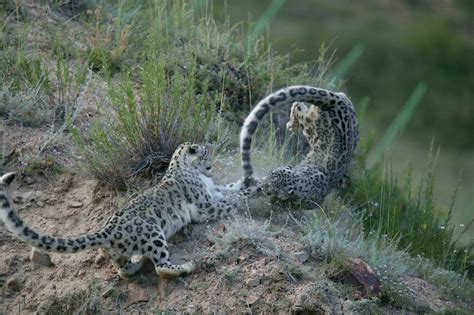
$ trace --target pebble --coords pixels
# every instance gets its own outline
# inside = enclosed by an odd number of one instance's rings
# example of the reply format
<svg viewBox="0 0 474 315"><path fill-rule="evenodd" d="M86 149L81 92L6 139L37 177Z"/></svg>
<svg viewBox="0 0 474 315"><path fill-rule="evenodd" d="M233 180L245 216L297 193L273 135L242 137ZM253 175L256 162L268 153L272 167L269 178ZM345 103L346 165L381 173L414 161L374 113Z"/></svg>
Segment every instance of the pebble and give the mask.
<svg viewBox="0 0 474 315"><path fill-rule="evenodd" d="M260 278L250 278L252 279L248 279L244 282L250 287L256 287L260 284L261 280Z"/></svg>
<svg viewBox="0 0 474 315"><path fill-rule="evenodd" d="M306 262L309 258L310 256L309 252L305 251L301 251L296 253L295 252L295 256L297 260L301 263L302 263Z"/></svg>
<svg viewBox="0 0 474 315"><path fill-rule="evenodd" d="M248 305L252 305L256 303L259 298L260 297L253 295L251 295L247 297L246 296L245 301Z"/></svg>
<svg viewBox="0 0 474 315"><path fill-rule="evenodd" d="M22 195L17 195L13 197L13 202L17 204L22 204L24 201L24 199Z"/></svg>
<svg viewBox="0 0 474 315"><path fill-rule="evenodd" d="M8 278L6 282L6 285L9 290L15 291L19 291L21 288L21 284L19 278L15 276Z"/></svg>
<svg viewBox="0 0 474 315"><path fill-rule="evenodd" d="M83 269L81 269L77 271L75 275L77 277L81 277L85 275L86 273L87 272Z"/></svg>
<svg viewBox="0 0 474 315"><path fill-rule="evenodd" d="M100 254L98 254L95 259L95 264L97 265L101 265L106 261L106 257L104 255Z"/></svg>
<svg viewBox="0 0 474 315"><path fill-rule="evenodd" d="M68 207L75 208L81 208L83 205L83 203L76 201L70 201L68 205L70 206Z"/></svg>
<svg viewBox="0 0 474 315"><path fill-rule="evenodd" d="M35 248L32 248L29 258L34 264L49 267L53 265L53 264L49 255L49 254L41 252Z"/></svg>

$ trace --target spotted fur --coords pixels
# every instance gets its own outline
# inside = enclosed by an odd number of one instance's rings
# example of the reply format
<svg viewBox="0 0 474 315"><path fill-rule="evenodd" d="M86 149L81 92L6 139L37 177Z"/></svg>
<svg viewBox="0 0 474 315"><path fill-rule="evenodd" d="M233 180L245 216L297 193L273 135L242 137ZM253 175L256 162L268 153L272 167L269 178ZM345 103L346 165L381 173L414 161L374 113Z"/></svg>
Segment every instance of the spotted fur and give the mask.
<svg viewBox="0 0 474 315"><path fill-rule="evenodd" d="M258 182L253 176L253 168L251 164L250 151L253 136L259 123L268 112L277 107L292 104L290 119L287 125L287 129L293 132L297 132L301 129L309 144L310 151L303 161L296 167L285 166L272 171L261 183L263 189L266 193L279 199L288 199L292 198L313 200L318 202L322 201L329 191L338 185L345 177L359 138L358 123L355 109L348 97L343 93L336 93L331 91L310 86L292 86L280 90L268 96L259 102L246 119L242 128L240 136L240 144L242 165L244 170L244 186L248 187L254 185Z"/></svg>
<svg viewBox="0 0 474 315"><path fill-rule="evenodd" d="M132 200L124 207L111 216L103 227L94 233L68 238L64 238L46 235L33 229L19 217L12 207L6 190L15 177L14 173L5 174L0 179L0 216L7 228L17 237L30 245L48 252L73 253L94 248L101 248L109 254L120 275L124 277L134 274L141 268L144 256L151 259L158 274L163 277L173 277L187 274L193 271L194 265L190 262L180 265L172 265L169 260L169 251L166 240L171 236L191 222L201 222L222 217L229 214L234 209L242 205L243 195L249 192L215 185L211 177L211 160L208 150L203 146L190 143L184 143L178 147L173 156L168 170L160 183ZM140 256L140 260L132 261L131 256Z"/></svg>

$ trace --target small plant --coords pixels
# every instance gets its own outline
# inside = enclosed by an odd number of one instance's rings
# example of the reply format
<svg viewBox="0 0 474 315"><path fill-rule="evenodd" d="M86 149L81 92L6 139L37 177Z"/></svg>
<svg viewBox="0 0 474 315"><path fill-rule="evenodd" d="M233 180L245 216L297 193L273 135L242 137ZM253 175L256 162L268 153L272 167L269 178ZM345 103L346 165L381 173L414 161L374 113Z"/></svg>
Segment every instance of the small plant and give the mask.
<svg viewBox="0 0 474 315"><path fill-rule="evenodd" d="M179 144L187 141L202 142L210 125L214 109L208 95L195 95L196 83L193 79L194 68L189 69L190 78L179 73L174 74L171 78L166 74L167 67L163 59L158 58L148 61L139 75L142 81L142 90L135 90L130 73L125 73L120 84L109 87L111 105L102 107L104 118L101 122L97 122L90 131L90 141L81 135L78 129L73 129L73 135L94 174L100 179L114 187L125 188L131 177L141 172L153 169L163 172L166 168L172 154Z"/></svg>
<svg viewBox="0 0 474 315"><path fill-rule="evenodd" d="M94 11L88 9L86 14L94 19L94 34L88 44L88 48L86 54L88 62L92 69L97 72L104 70L108 73L115 73L121 69L125 51L127 49L131 25L122 23L123 22L119 17L114 17L112 13L105 14L102 6L97 6Z"/></svg>
<svg viewBox="0 0 474 315"><path fill-rule="evenodd" d="M37 175L49 176L63 172L63 167L55 160L54 156L42 154L30 154L22 157L19 167L22 173L28 176L39 176Z"/></svg>
<svg viewBox="0 0 474 315"><path fill-rule="evenodd" d="M212 240L221 245L225 251L231 250L235 245L242 241L252 246L257 251L268 256L276 256L282 254L277 245L272 238L272 233L269 229L270 222L266 221L262 227L262 224L248 217L246 218L233 219L229 224L226 224L226 232L220 237L214 237Z"/></svg>
<svg viewBox="0 0 474 315"><path fill-rule="evenodd" d="M4 88L3 90L0 90L0 116L4 118L7 123L21 125L27 127L40 127L45 125L51 121L53 116L53 113L44 96L37 90L30 90L13 94L8 89Z"/></svg>

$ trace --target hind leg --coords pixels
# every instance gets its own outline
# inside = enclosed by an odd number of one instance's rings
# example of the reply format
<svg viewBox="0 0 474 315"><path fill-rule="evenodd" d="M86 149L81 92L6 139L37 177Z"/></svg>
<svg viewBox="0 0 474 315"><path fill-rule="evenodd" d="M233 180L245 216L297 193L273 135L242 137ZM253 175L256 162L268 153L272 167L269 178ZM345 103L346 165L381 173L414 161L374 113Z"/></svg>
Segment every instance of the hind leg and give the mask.
<svg viewBox="0 0 474 315"><path fill-rule="evenodd" d="M107 252L110 257L112 263L116 268L121 278L125 279L133 275L140 270L142 266L144 261L144 257L140 256L137 261L132 261L132 257L125 256L118 253L112 250Z"/></svg>
<svg viewBox="0 0 474 315"><path fill-rule="evenodd" d="M192 262L188 262L184 264L178 265L173 265L169 260L169 250L166 242L163 235L161 234L154 239L150 240L149 245L149 255L155 267L157 274L162 278L175 278L189 274L193 272L195 268L194 264Z"/></svg>
<svg viewBox="0 0 474 315"><path fill-rule="evenodd" d="M318 167L310 165L304 165L293 167L287 166L278 168L274 170L267 176L262 184L262 190L269 196L274 199L283 200L292 200L296 199L303 200L310 200L319 202L324 198L327 193L328 187L327 177Z"/></svg>

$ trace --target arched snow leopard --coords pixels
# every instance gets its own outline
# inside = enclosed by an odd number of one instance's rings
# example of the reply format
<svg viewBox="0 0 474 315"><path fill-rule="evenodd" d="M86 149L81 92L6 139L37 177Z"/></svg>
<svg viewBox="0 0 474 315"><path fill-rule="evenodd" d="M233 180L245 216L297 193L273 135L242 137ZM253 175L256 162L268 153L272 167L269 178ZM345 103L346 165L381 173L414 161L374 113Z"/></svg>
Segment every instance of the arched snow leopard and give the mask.
<svg viewBox="0 0 474 315"><path fill-rule="evenodd" d="M354 106L344 93L336 93L331 91L310 86L291 86L277 91L266 97L258 103L245 120L240 135L240 144L242 165L244 170L244 186L248 187L256 184L257 180L253 178L253 168L251 164L250 153L252 138L259 123L268 112L277 107L293 103L287 129L293 132L298 132L301 128L310 146L310 151L302 162L295 167L287 166L277 168L264 178L261 184L263 191L269 195L282 200L289 199L306 199L321 202L331 189L335 188L345 177L359 138L358 123ZM308 107L305 103L311 103Z"/></svg>
<svg viewBox="0 0 474 315"><path fill-rule="evenodd" d="M107 252L122 277L130 276L141 268L144 256L151 259L158 274L163 277L174 277L190 273L195 268L191 262L180 265L172 265L169 260L169 252L166 240L191 221L200 222L225 216L245 201L243 197L250 192L214 185L211 175L211 160L208 150L203 146L191 143L184 143L179 146L173 155L168 170L159 184L135 198L109 218L103 227L96 232L75 237L64 238L45 235L33 229L20 218L11 206L6 190L15 177L14 173L5 174L0 179L0 216L6 226L15 236L29 244L44 251L66 253L73 253L93 248L101 248ZM131 261L132 256L141 256L139 261Z"/></svg>

